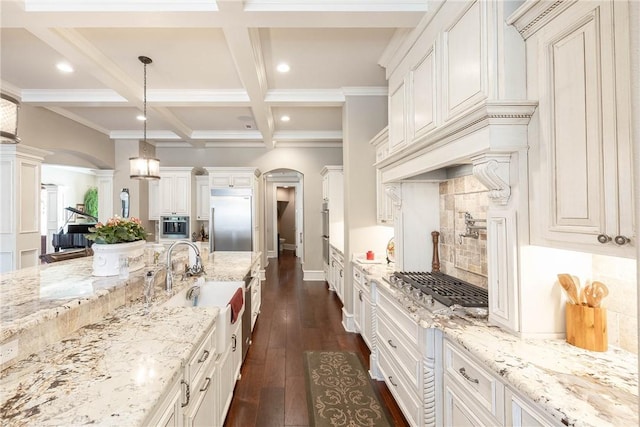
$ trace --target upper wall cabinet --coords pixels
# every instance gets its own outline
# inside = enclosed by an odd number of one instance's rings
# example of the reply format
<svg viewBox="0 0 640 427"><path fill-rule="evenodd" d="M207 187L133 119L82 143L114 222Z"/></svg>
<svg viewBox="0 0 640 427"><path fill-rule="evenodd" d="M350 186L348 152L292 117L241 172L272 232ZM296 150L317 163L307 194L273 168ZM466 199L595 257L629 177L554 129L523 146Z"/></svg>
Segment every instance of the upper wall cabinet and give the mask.
<svg viewBox="0 0 640 427"><path fill-rule="evenodd" d="M513 27L505 25L505 17L511 14L518 2L494 0L444 2L428 21L416 29L406 41L407 49L405 55L397 55L386 65L389 75L389 152L393 154L403 152L409 154L448 135L447 126L453 127L471 111L486 101L510 101L526 99L525 62L525 43Z"/></svg>
<svg viewBox="0 0 640 427"><path fill-rule="evenodd" d="M161 178L159 182L159 199L160 215L176 215L191 216L191 197L193 174L192 176L193 168L185 168L167 167L161 169L160 174Z"/></svg>
<svg viewBox="0 0 640 427"><path fill-rule="evenodd" d="M196 219L199 220L208 221L210 218L210 200L209 175L199 175L195 177L196 179Z"/></svg>
<svg viewBox="0 0 640 427"><path fill-rule="evenodd" d="M486 46L487 40L486 19L489 2L468 2L467 8L458 13L451 25L443 33L443 65L442 88L444 121L447 121L484 98L488 96L487 90L488 68Z"/></svg>
<svg viewBox="0 0 640 427"><path fill-rule="evenodd" d="M528 63L528 92L539 98L539 130L533 126L530 133L540 134L534 138L530 155L532 175L532 217L540 219L532 224L532 239L534 243L613 255L634 257L635 229L633 221L632 157L630 131L630 87L629 42L627 2L609 1L577 2L559 12L544 2L534 3L528 8L522 10L515 24L526 38ZM542 25L536 23L537 16L543 16Z"/></svg>

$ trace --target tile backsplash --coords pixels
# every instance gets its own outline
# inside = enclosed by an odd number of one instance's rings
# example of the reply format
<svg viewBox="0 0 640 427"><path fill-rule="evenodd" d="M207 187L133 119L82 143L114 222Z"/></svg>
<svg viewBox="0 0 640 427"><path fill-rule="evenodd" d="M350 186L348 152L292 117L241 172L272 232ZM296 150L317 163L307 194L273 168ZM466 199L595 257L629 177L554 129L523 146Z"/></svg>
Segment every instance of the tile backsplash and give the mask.
<svg viewBox="0 0 640 427"><path fill-rule="evenodd" d="M440 200L440 257L441 271L445 273L469 282L480 287L487 288L487 266L486 247L487 239L486 230L477 230L480 236L476 239L469 237L459 237L466 232L465 217L465 212L469 212L474 219L486 219L488 204L488 190L472 175L450 179L441 183L439 188ZM476 225L486 225L486 222L477 222Z"/></svg>

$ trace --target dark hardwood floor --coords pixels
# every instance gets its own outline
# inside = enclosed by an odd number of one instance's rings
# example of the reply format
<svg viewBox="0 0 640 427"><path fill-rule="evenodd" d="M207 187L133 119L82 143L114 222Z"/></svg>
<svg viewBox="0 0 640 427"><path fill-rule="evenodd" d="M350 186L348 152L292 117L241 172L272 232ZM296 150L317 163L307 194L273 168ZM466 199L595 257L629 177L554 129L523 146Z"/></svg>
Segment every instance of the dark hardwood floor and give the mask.
<svg viewBox="0 0 640 427"><path fill-rule="evenodd" d="M369 349L359 335L346 332L342 326L341 303L335 293L329 292L327 282L306 282L302 280L302 269L293 252L287 251L277 259L271 259L266 271L266 281L262 283L262 307L253 334L253 342L248 351L241 373L241 379L237 382L231 406L225 422L226 427L248 427L309 426L307 408L305 382L303 367L303 352L307 350L329 350L352 351L359 355L365 367L369 367ZM407 426L406 422L384 382L371 381L382 404L386 406L395 426Z"/></svg>

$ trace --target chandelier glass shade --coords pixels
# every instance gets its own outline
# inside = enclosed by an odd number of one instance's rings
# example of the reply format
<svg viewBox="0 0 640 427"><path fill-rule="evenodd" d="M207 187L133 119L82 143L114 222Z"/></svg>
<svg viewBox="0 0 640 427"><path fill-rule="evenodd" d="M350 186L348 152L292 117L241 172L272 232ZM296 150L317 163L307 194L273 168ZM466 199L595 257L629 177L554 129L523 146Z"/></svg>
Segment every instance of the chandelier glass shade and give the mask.
<svg viewBox="0 0 640 427"><path fill-rule="evenodd" d="M18 121L18 111L20 107L19 101L5 94L0 94L0 142L3 143L17 144L21 140L17 137Z"/></svg>
<svg viewBox="0 0 640 427"><path fill-rule="evenodd" d="M139 56L138 59L144 64L144 119L143 148L142 146L143 154L141 157L135 157L129 158L130 174L131 179L151 180L160 179L160 169L159 160L155 158L150 158L146 156L147 135L147 65L153 62L151 59L145 56Z"/></svg>

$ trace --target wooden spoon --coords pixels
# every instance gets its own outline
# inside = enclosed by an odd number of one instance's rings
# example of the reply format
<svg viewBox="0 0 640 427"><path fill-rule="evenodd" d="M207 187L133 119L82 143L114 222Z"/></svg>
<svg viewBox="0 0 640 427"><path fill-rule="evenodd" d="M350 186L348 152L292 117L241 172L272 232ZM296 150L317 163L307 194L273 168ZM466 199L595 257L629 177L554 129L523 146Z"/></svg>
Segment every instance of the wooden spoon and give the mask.
<svg viewBox="0 0 640 427"><path fill-rule="evenodd" d="M559 281L564 290L565 290L570 302L574 304L579 304L579 300L578 293L576 285L573 280L572 276L568 274L557 274Z"/></svg>
<svg viewBox="0 0 640 427"><path fill-rule="evenodd" d="M603 298L607 296L609 293L607 286L602 283L598 281L594 281L591 288L591 293L593 297L594 303L593 307L600 307L601 302Z"/></svg>

